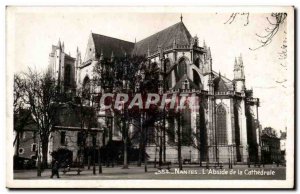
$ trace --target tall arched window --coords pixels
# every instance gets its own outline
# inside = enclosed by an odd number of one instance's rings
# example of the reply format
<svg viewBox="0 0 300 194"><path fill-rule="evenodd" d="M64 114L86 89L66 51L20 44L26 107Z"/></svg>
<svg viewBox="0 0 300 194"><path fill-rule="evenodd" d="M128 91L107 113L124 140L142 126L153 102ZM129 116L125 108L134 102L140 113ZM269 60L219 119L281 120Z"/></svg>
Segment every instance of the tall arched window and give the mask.
<svg viewBox="0 0 300 194"><path fill-rule="evenodd" d="M167 58L164 62L164 70L165 72L169 71L170 67L171 67L171 63L169 59Z"/></svg>
<svg viewBox="0 0 300 194"><path fill-rule="evenodd" d="M224 106L219 106L217 109L216 115L217 117L216 130L217 142L219 145L223 145L227 144L227 137L226 120L226 110Z"/></svg>
<svg viewBox="0 0 300 194"><path fill-rule="evenodd" d="M83 93L82 94L84 98L89 99L90 95L90 79L87 77L86 76L83 82L83 92L82 90Z"/></svg>
<svg viewBox="0 0 300 194"><path fill-rule="evenodd" d="M176 75L177 75L176 78L176 82L180 80L184 74L187 74L187 64L185 59L183 57L179 62L179 63L176 69L177 70Z"/></svg>
<svg viewBox="0 0 300 194"><path fill-rule="evenodd" d="M71 67L68 63L65 68L64 77L64 81L65 87L70 86L71 82Z"/></svg>

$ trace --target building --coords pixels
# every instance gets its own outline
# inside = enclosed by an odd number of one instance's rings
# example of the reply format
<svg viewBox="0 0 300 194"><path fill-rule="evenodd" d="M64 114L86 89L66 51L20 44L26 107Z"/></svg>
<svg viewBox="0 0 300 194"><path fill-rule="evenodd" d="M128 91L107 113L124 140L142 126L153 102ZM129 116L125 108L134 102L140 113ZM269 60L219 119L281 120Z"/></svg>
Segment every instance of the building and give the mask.
<svg viewBox="0 0 300 194"><path fill-rule="evenodd" d="M80 106L72 102L65 103L60 103L57 114L58 116L49 138L48 149L48 164L51 164L53 158L52 153L61 150L65 151L60 153L67 153L69 157L68 160L74 163L88 163L88 158L95 149L96 154L103 144L102 137L103 129L99 129L98 123L93 111L90 107ZM39 135L38 128L31 116L26 123L21 133L20 132L19 144L15 143L15 154L22 158L36 160L39 153L42 156L41 147L39 152L38 148L41 144L39 141Z"/></svg>
<svg viewBox="0 0 300 194"><path fill-rule="evenodd" d="M280 138L278 137L277 136L276 132L273 128L269 127L267 127L262 130L261 142L262 140L262 160L264 164L278 162L281 160Z"/></svg>
<svg viewBox="0 0 300 194"><path fill-rule="evenodd" d="M181 92L182 93L195 93L197 97L201 101L199 110L195 111L186 111L183 115L180 127L183 135L188 137L195 133L200 135L198 149L191 145L191 142L183 142L182 149L182 160L189 159L193 162L205 161L214 162L226 162L230 159L236 162L261 161L261 145L258 115L259 99L253 97L253 91L248 89L245 84L245 80L244 65L252 65L250 64L244 64L242 56L232 59L232 69L234 73L234 77L230 79L220 73L213 71L213 56L210 48L205 42L200 46L198 36L192 36L186 27L182 17L179 22L142 40L135 42L130 42L94 33L90 33L84 58L81 63L81 52L77 52L76 68L74 77L76 77L77 88L90 88L90 81L93 77L93 69L97 64L101 64L101 59L105 58L109 58L113 61L115 57L130 55L143 56L160 68L161 74L166 73L166 80L158 79L159 82L165 81L167 84L164 92L171 93ZM178 162L176 146L176 134L178 130L178 124L176 118L169 118L166 123L166 128L174 133L165 134L166 143L165 156L166 161ZM147 147L147 153L152 161L156 158L156 145L150 141ZM112 121L113 141L121 141L121 136L120 129ZM99 113L103 117L105 117L105 113ZM156 138L154 132L151 137Z"/></svg>
<svg viewBox="0 0 300 194"><path fill-rule="evenodd" d="M283 131L280 131L280 145L281 155L281 159L282 161L286 161L286 134L287 136L286 132L287 130Z"/></svg>
<svg viewBox="0 0 300 194"><path fill-rule="evenodd" d="M23 130L19 133L19 137L17 137L18 134L14 130L16 144L14 144L15 154L13 154L22 158L33 159L37 159L38 145L38 129L31 116L29 116L27 120L23 120L24 124ZM31 114L26 110L19 111L22 115L29 114ZM18 120L21 117L17 117Z"/></svg>
<svg viewBox="0 0 300 194"><path fill-rule="evenodd" d="M65 49L64 42L62 44L60 40L59 40L57 45L52 45L52 49L50 54L49 55L49 65L48 67L49 71L53 77L57 81L58 89L60 93L60 94L64 94L63 98L70 98L75 94L76 90L76 65L81 61L79 61L72 57L68 54L65 53Z"/></svg>

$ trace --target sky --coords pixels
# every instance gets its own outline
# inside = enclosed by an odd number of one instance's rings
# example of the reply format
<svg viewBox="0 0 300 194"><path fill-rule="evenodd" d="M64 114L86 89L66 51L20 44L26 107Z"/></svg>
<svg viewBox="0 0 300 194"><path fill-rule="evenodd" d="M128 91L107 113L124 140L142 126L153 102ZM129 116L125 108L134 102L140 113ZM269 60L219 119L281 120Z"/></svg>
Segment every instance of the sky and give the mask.
<svg viewBox="0 0 300 194"><path fill-rule="evenodd" d="M278 59L282 43L285 37L286 25L283 25L268 46L253 51L249 49L259 46L256 34L264 34L264 29L269 26L266 17L270 16L270 13L249 13L249 25L244 25L247 21L247 16L238 16L232 24L224 24L232 12L216 12L210 11L204 12L190 11L177 9L170 12L167 8L153 9L124 9L115 7L108 9L99 7L89 8L63 7L65 8L45 7L43 8L28 8L15 14L10 23L14 30L8 31L13 41L7 43L12 43L14 48L14 68L16 72L26 71L30 67L42 70L48 66L48 57L51 50L51 45L56 45L59 39L64 43L66 53L70 53L74 58L77 46L84 56L88 38L91 32L113 37L133 42L141 40L180 21L180 14L182 13L184 23L192 36L197 35L201 46L204 40L211 49L214 70L231 79L233 78L233 69L235 57L242 55L245 68L246 84L247 89L253 88L255 97L260 98L259 118L263 128L270 126L278 131L288 129L293 130L294 124L288 121L288 117L294 117L293 108L294 104L290 101L293 96L293 74L283 68L280 63L288 63ZM290 80L283 86L275 81ZM289 68L295 64L287 64Z"/></svg>

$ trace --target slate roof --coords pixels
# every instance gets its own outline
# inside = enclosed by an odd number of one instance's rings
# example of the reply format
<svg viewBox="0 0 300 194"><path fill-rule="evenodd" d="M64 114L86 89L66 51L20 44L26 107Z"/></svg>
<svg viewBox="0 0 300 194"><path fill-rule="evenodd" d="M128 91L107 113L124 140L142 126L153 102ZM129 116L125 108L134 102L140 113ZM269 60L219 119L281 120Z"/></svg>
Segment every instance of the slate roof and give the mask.
<svg viewBox="0 0 300 194"><path fill-rule="evenodd" d="M167 28L148 37L136 43L134 47L133 53L137 55L147 55L148 49L149 47L150 53L156 51L159 45L163 48L169 47L173 45L174 39L176 39L176 43L179 45L190 45L190 44L192 37L191 35L185 26L183 22L179 22Z"/></svg>
<svg viewBox="0 0 300 194"><path fill-rule="evenodd" d="M221 92L225 92L229 90L233 90L233 82L229 79L222 75L221 74L221 78L220 76L217 72L213 71L212 71L215 77L214 82L215 86L215 90Z"/></svg>
<svg viewBox="0 0 300 194"><path fill-rule="evenodd" d="M81 127L81 122L83 122L90 125L90 127L97 127L97 123L96 118L93 114L93 108L84 106L82 108L79 106L75 104L71 103L64 103L66 104L61 104L58 110L57 117L55 122L55 126L72 127ZM86 127L88 126L83 126Z"/></svg>
<svg viewBox="0 0 300 194"><path fill-rule="evenodd" d="M188 80L190 89L194 89L198 90L200 89L199 86L198 86L190 79L188 77L185 73L182 77L176 84L172 89L178 90L176 89L182 89L182 85L186 79Z"/></svg>
<svg viewBox="0 0 300 194"><path fill-rule="evenodd" d="M116 57L124 56L125 52L129 55L132 51L134 47L134 43L127 41L122 40L106 36L98 34L92 33L93 43L94 41L95 46L96 54L98 58L101 54L101 50L103 53L104 57L111 57L112 51L114 55Z"/></svg>

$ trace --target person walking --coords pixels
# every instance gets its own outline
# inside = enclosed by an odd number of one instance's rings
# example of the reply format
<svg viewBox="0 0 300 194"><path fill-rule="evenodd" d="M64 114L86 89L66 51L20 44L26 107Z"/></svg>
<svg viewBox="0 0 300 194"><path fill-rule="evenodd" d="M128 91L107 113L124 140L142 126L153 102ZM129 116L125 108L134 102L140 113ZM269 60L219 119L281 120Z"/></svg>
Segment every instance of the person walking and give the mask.
<svg viewBox="0 0 300 194"><path fill-rule="evenodd" d="M57 160L54 160L53 164L52 165L52 173L50 178L54 178L52 177L56 175L58 179L59 177L60 179L59 175L59 164Z"/></svg>

